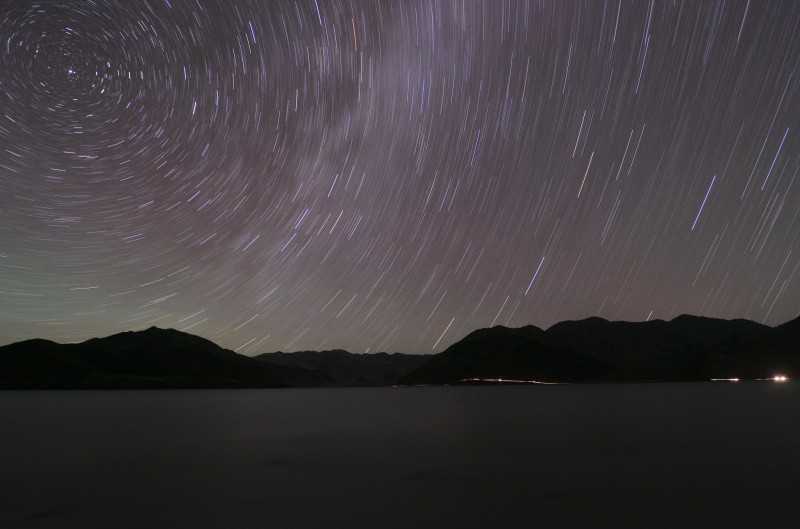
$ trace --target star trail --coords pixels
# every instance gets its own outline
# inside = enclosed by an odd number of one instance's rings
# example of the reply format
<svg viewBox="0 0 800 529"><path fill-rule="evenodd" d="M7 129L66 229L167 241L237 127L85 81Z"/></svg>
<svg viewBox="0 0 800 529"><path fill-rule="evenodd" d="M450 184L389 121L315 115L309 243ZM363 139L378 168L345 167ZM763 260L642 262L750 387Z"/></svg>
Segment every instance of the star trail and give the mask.
<svg viewBox="0 0 800 529"><path fill-rule="evenodd" d="M619 1L115 0L0 1L0 343L35 337L71 341L156 325L186 330L248 355L275 350L345 348L356 352L393 351L427 353L441 350L473 329L494 324L547 326L557 321L596 315L611 319L668 319L683 313L781 323L800 313L800 3L788 1Z"/></svg>

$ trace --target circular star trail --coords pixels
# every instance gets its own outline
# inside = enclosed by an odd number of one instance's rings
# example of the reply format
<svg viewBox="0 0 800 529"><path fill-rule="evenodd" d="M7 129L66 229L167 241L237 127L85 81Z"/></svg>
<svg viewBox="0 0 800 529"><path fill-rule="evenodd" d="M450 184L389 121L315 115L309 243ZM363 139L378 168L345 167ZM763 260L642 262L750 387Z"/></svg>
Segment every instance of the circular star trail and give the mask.
<svg viewBox="0 0 800 529"><path fill-rule="evenodd" d="M791 2L711 1L414 1L74 0L39 2L12 0L0 7L0 342L33 337L73 340L155 325L199 334L243 353L340 347L356 351L437 352L477 326L539 324L594 315L615 319L668 319L681 313L748 318L773 324L796 317L800 301L800 4Z"/></svg>

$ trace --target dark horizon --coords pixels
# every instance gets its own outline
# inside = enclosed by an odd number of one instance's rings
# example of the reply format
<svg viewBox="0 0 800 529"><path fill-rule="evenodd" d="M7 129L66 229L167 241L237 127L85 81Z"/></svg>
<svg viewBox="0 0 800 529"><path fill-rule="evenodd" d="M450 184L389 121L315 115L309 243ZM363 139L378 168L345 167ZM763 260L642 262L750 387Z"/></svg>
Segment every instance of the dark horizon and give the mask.
<svg viewBox="0 0 800 529"><path fill-rule="evenodd" d="M498 324L492 327L478 328L467 331L464 335L454 337L452 343L444 344L440 351L432 352L398 351L373 351L369 353L349 350L345 348L335 346L324 349L303 349L287 350L279 349L268 351L255 351L251 354L243 354L243 356L256 357L261 355L278 353L291 354L302 352L322 352L341 351L356 355L371 354L393 354L431 356L445 351L452 345L459 342L474 332L492 329L503 329L518 330L532 327L546 332L557 325L569 323L580 323L595 320L599 320L609 323L637 324L654 323L669 323L681 318L690 318L716 320L731 322L745 322L752 323L772 329L780 327L800 319L800 312L797 316L786 321L770 325L765 324L744 318L716 318L691 314L680 314L668 320L655 318L656 319L635 321L629 320L611 320L597 316L591 316L584 318L558 321L547 327L541 327L531 324L525 324L513 327ZM143 328L133 328L100 336L93 336L73 342L60 342L40 337L34 337L7 343L0 343L0 348L24 342L40 340L52 341L60 345L72 345L84 343L90 340L110 338L116 336L132 333L142 333L150 330L165 331L174 331L198 337L216 344L213 339L198 333L193 333L170 327L162 327L154 325Z"/></svg>
<svg viewBox="0 0 800 529"><path fill-rule="evenodd" d="M29 340L0 347L0 389L100 389L332 387L465 384L518 382L561 383L692 382L762 380L785 382L800 377L800 356L796 350L800 339L800 317L773 328L746 319L724 320L684 315L670 321L624 322L595 318L561 322L544 330L534 326L511 328L499 326L474 330L438 354L355 354L342 350L279 352L267 352L251 357L235 353L203 338L172 329L151 328L120 333L75 344L60 344L43 340Z"/></svg>

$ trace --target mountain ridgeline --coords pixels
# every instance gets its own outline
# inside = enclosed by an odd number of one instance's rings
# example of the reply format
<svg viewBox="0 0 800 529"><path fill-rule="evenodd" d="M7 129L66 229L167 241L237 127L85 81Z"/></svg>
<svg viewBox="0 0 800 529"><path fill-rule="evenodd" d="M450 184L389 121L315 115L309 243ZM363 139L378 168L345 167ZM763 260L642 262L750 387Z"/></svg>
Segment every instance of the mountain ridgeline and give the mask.
<svg viewBox="0 0 800 529"><path fill-rule="evenodd" d="M342 350L267 353L251 358L220 347L208 340L175 330L152 328L143 331L122 333L74 344L64 344L35 339L0 347L0 389L233 388L368 386L435 384L456 384L471 379L506 379L554 382L704 381L714 378L766 378L779 374L800 376L800 318L773 328L746 320L726 320L682 315L671 321L625 322L593 318L559 323L545 330L532 326L517 328L496 327L476 330L437 355L389 354L353 354Z"/></svg>
<svg viewBox="0 0 800 529"><path fill-rule="evenodd" d="M430 360L430 355L390 353L355 354L342 350L331 350L329 351L302 351L291 353L278 352L259 355L255 358L270 364L315 372L330 385L343 386L381 386L397 384L404 377Z"/></svg>
<svg viewBox="0 0 800 529"><path fill-rule="evenodd" d="M408 384L448 384L472 378L503 378L549 382L703 381L715 378L763 379L778 374L800 374L800 318L774 328L746 320L728 320L682 315L670 321L656 320L641 322L610 321L600 318L561 322L545 330L530 326L514 329L499 326L475 331L405 377L402 382Z"/></svg>
<svg viewBox="0 0 800 529"><path fill-rule="evenodd" d="M61 344L39 339L20 342L0 348L0 388L106 389L127 388L285 387L322 385L325 381L316 372L270 364L224 349L205 339L178 331L153 327L143 331L122 333L74 344Z"/></svg>

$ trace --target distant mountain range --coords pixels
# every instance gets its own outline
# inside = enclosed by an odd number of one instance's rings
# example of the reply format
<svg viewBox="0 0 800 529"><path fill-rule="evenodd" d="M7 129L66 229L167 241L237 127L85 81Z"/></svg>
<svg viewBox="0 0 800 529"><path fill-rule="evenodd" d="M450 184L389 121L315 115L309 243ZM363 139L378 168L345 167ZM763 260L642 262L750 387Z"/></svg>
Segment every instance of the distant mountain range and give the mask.
<svg viewBox="0 0 800 529"><path fill-rule="evenodd" d="M338 351L283 353L270 353L254 357L244 356L223 348L206 339L175 330L152 327L144 331L120 333L75 344L62 344L40 339L28 340L0 347L0 388L36 389L191 388L243 388L345 386L375 386L393 384L429 359L425 355L379 354L361 355Z"/></svg>
<svg viewBox="0 0 800 529"><path fill-rule="evenodd" d="M136 332L127 332L74 344L61 344L37 338L0 347L0 389L66 388L239 388L343 386L379 386L399 384L457 384L473 379L502 379L566 382L700 381L715 378L766 378L777 374L800 375L800 317L775 328L744 320L726 320L684 315L669 321L617 322L596 318L561 322L545 330L532 326L517 328L495 327L477 330L437 355L387 354L353 354L341 350L267 353L251 358L220 347L208 340L175 330L154 328Z"/></svg>
<svg viewBox="0 0 800 529"><path fill-rule="evenodd" d="M152 328L143 331L122 333L103 338L97 338L76 344L60 344L45 340L35 339L0 347L0 388L121 388L272 387L317 386L326 382L319 373L303 369L270 364L224 349L205 339L175 330Z"/></svg>
<svg viewBox="0 0 800 529"><path fill-rule="evenodd" d="M726 320L684 315L670 321L624 322L593 318L559 323L545 330L532 326L517 328L494 327L475 331L403 378L401 382L407 384L447 384L469 379L507 378L548 382L700 381L715 378L765 378L780 374L800 374L800 318L774 328L746 320Z"/></svg>
<svg viewBox="0 0 800 529"><path fill-rule="evenodd" d="M330 350L328 351L303 351L291 353L278 352L259 355L255 358L269 364L283 366L288 368L301 369L317 373L330 385L343 386L380 386L397 384L402 378L429 361L432 355L390 353L355 354L342 350Z"/></svg>

